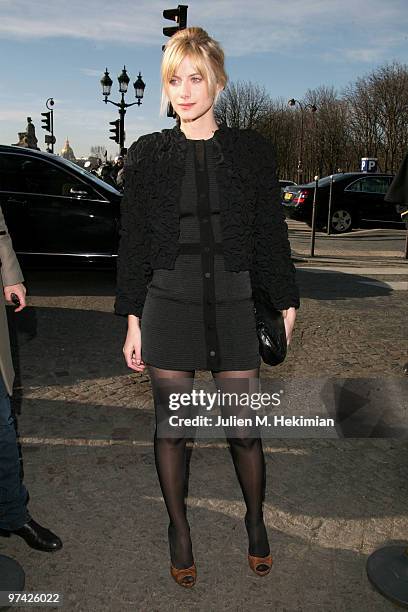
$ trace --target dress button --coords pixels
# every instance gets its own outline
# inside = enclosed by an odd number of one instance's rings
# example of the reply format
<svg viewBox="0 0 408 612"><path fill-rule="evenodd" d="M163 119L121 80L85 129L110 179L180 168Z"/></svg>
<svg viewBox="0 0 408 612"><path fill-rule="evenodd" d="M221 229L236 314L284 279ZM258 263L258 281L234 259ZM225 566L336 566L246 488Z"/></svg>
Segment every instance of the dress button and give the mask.
<svg viewBox="0 0 408 612"><path fill-rule="evenodd" d="M214 350L211 350L209 354L211 355L209 356L215 356L215 354L216 354Z"/></svg>
<svg viewBox="0 0 408 612"><path fill-rule="evenodd" d="M210 249L207 245L205 248L204 246L204 251L208 253L210 250Z"/></svg>
<svg viewBox="0 0 408 612"><path fill-rule="evenodd" d="M211 275L210 272L205 272L204 276L207 278L210 278Z"/></svg>

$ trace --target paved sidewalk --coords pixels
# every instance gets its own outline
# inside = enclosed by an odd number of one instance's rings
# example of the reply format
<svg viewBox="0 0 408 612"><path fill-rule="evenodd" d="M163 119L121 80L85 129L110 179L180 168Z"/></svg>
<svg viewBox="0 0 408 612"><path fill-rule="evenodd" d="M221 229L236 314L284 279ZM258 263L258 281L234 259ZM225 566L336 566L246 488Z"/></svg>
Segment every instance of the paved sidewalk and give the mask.
<svg viewBox="0 0 408 612"><path fill-rule="evenodd" d="M395 610L395 606L373 590L365 575L366 558L373 550L387 543L406 543L408 528L406 510L408 500L406 490L408 451L406 442L386 440L297 441L288 443L276 439L267 450L267 498L265 513L274 561L272 573L263 579L253 575L246 562L246 537L243 521L244 508L228 451L224 448L195 448L192 454L189 499L189 516L199 580L191 592L183 590L174 583L168 572L167 519L157 480L150 440L143 440L144 446L26 446L24 450L26 479L30 485L32 513L56 530L64 541L63 551L50 555L28 549L20 539L2 540L0 551L21 561L27 574L26 590L59 591L65 595L65 610L96 611L230 611L272 610L278 612L375 612Z"/></svg>
<svg viewBox="0 0 408 612"><path fill-rule="evenodd" d="M320 230L315 232L314 256L311 256L311 229L306 223L286 219L292 248L299 258L304 258L308 260L313 260L329 258L342 259L357 259L361 261L376 260L385 262L400 261L408 263L408 260L404 258L407 230L402 227L398 229L382 228L368 228L354 229L350 232L342 234L329 234Z"/></svg>
<svg viewBox="0 0 408 612"><path fill-rule="evenodd" d="M121 353L125 321L112 315L112 275L85 271L74 278L68 273L26 274L30 291L29 306L17 322L18 374L15 397L24 456L25 480L31 495L30 509L34 517L56 531L64 541L64 549L52 555L31 550L19 538L0 539L0 553L11 555L23 564L27 578L26 590L62 591L67 611L230 611L272 610L278 612L377 612L398 609L373 589L365 576L366 557L379 546L408 542L407 491L408 440L403 427L394 439L383 439L381 427L368 439L338 438L296 439L271 438L264 441L267 469L267 492L265 511L274 563L270 576L261 579L252 574L246 562L247 540L243 522L244 506L228 450L223 440L198 441L192 453L190 466L189 515L199 580L192 592L179 588L170 577L167 533L167 518L156 475L152 444L154 416L149 375L128 374ZM276 379L299 380L299 411L311 399L307 389L323 379L329 384L342 382L347 407L354 396L351 390L358 380L395 392L396 398L406 393L406 380L401 367L407 361L406 292L361 284L362 275L312 272L300 267L298 277L303 299L287 361L276 368L263 366L260 378L272 382ZM197 372L197 381L211 381L211 373Z"/></svg>

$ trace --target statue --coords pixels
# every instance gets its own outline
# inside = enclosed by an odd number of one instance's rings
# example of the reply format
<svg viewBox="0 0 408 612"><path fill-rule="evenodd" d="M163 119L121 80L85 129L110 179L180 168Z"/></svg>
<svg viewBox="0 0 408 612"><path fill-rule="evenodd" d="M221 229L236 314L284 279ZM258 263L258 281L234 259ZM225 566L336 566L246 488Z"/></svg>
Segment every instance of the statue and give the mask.
<svg viewBox="0 0 408 612"><path fill-rule="evenodd" d="M28 147L33 149L40 150L37 145L38 140L37 140L35 132L35 127L32 121L31 117L27 117L27 122L28 122L26 130L27 136Z"/></svg>

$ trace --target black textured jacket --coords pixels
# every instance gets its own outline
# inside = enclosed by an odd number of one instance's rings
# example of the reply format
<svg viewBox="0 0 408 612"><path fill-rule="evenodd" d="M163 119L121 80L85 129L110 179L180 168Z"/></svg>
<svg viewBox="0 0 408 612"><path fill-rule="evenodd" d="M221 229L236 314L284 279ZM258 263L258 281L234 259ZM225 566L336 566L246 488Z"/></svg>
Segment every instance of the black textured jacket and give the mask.
<svg viewBox="0 0 408 612"><path fill-rule="evenodd" d="M225 268L231 271L249 270L253 295L269 302L281 310L292 306L299 308L299 296L283 209L280 203L280 186L276 176L275 156L271 143L256 131L231 128L222 122L213 137L217 152L216 172L220 204L220 217ZM172 128L141 136L129 149L125 166L125 188L121 206L121 225L117 267L117 286L115 313L121 315L134 314L141 317L149 283L155 268L173 269L179 250L179 204L187 144L186 136L177 124Z"/></svg>

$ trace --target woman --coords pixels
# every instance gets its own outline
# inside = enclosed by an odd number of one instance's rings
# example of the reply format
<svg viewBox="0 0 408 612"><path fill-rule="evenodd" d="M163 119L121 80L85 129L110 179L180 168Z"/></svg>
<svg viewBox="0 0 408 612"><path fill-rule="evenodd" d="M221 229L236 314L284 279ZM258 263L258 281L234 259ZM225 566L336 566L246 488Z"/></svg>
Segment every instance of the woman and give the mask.
<svg viewBox="0 0 408 612"><path fill-rule="evenodd" d="M151 380L156 416L154 447L157 472L170 521L168 529L172 576L180 586L191 587L196 581L196 570L184 500L186 436L159 435L158 428L169 415L169 392L192 392L195 370L210 370L219 391L247 391L259 377L260 359L253 307L253 292L283 311L288 342L291 336L299 301L286 226L280 204L280 187L276 178L275 161L270 143L255 131L233 129L215 122L214 105L227 80L222 49L202 28L190 27L176 33L167 43L162 62L162 113L170 101L179 121L174 128L142 136L129 149L125 169L125 191L123 195L115 313L128 316L128 329L123 351L128 368L142 373L146 366ZM250 566L259 576L270 572L272 561L263 515L265 468L261 437L249 437L242 428L234 437L227 437L230 450L247 509L245 520L249 541L248 558ZM222 407L223 416L234 415L234 407Z"/></svg>

